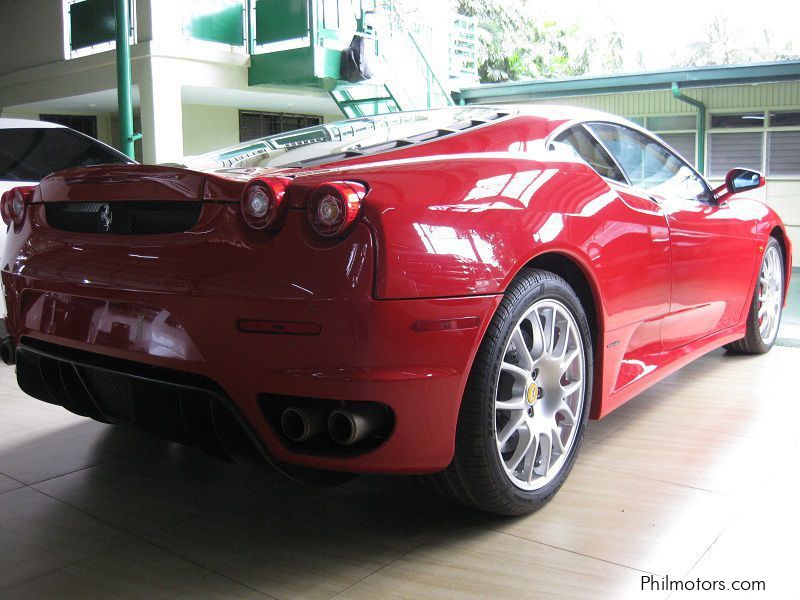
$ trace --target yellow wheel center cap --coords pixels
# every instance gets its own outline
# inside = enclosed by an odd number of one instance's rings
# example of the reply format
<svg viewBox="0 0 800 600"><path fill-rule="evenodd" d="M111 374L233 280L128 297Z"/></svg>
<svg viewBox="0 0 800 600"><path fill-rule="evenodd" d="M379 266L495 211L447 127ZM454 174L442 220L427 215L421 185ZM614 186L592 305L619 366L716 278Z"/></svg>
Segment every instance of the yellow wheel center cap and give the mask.
<svg viewBox="0 0 800 600"><path fill-rule="evenodd" d="M536 383L531 383L527 390L526 394L527 398L528 405L533 405L536 401L538 397L538 393L539 389Z"/></svg>

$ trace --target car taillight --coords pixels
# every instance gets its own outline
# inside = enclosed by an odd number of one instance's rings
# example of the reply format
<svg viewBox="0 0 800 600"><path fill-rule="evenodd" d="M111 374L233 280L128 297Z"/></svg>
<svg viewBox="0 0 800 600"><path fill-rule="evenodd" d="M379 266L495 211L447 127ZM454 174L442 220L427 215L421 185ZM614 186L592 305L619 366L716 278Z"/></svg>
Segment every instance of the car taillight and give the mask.
<svg viewBox="0 0 800 600"><path fill-rule="evenodd" d="M367 191L364 185L353 182L330 182L322 185L312 192L307 205L307 215L311 226L318 235L325 237L342 237L348 232L358 218L361 209L362 201Z"/></svg>
<svg viewBox="0 0 800 600"><path fill-rule="evenodd" d="M242 192L241 201L241 208L244 219L253 229L274 229L279 226L284 215L283 202L287 187L291 180L282 178L262 178L251 181Z"/></svg>
<svg viewBox="0 0 800 600"><path fill-rule="evenodd" d="M27 206L31 202L36 186L25 186L14 188L5 192L0 200L0 211L3 220L7 225L12 222L17 228L23 223Z"/></svg>

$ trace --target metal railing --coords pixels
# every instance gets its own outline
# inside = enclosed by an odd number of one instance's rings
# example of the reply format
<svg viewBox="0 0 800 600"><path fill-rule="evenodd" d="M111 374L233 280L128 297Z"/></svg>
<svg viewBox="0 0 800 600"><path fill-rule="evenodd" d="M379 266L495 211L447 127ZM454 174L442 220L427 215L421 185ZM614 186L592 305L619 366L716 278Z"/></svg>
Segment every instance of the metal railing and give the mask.
<svg viewBox="0 0 800 600"><path fill-rule="evenodd" d="M386 78L388 84L404 109L439 108L452 105L453 100L429 62L415 35L405 24L403 15L398 11L394 4L389 2L379 6L376 16L376 33L378 54L391 74Z"/></svg>

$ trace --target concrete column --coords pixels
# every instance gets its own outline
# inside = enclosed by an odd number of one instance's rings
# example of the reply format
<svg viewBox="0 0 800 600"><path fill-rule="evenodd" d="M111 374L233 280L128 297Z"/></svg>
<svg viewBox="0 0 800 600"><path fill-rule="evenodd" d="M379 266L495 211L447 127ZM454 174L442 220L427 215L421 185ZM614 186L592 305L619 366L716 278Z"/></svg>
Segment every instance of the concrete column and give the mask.
<svg viewBox="0 0 800 600"><path fill-rule="evenodd" d="M171 162L182 162L183 156L182 104L180 77L174 62L169 59L148 57L141 66L138 80L140 96L140 112L141 116L143 161L148 164Z"/></svg>

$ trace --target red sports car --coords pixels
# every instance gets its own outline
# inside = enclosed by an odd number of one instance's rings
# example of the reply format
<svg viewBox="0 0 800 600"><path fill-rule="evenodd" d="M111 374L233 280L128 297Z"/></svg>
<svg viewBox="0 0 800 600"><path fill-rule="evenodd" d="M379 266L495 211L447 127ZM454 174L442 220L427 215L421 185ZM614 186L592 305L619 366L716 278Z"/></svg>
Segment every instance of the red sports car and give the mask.
<svg viewBox="0 0 800 600"><path fill-rule="evenodd" d="M256 452L290 477L331 484L361 472L420 474L435 489L468 505L506 515L534 511L554 495L573 466L588 418L599 418L687 362L721 345L734 352L764 353L775 343L791 267L791 245L779 216L749 193L765 184L760 173L736 168L716 190L672 149L636 125L606 114L571 109L462 107L355 119L266 138L194 160L214 170L128 165L81 168L48 176L37 189L6 193L1 212L10 229L2 267L10 336L2 344L4 361L16 364L18 383L29 395L101 421L127 423L232 459Z"/></svg>

